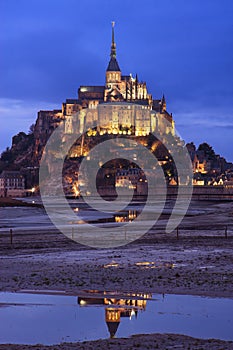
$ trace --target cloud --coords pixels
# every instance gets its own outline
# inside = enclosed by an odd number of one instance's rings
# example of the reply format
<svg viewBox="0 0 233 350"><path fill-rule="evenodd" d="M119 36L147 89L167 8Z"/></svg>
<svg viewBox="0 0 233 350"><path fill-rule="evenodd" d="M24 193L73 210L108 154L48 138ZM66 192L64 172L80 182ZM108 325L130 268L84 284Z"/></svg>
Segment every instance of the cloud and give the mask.
<svg viewBox="0 0 233 350"><path fill-rule="evenodd" d="M110 21L116 20L117 57L123 74L138 73L139 79L147 82L149 92L156 98L160 98L165 93L168 111L173 112L176 124L184 139L199 142L207 139L223 154L230 155L230 139L232 131L233 107L232 99L233 93L232 77L233 73L233 33L232 18L233 2L229 0L222 2L209 0L183 1L164 0L160 1L148 0L146 5L139 0L120 2L116 5L106 0L101 0L101 5L94 0L86 2L71 0L67 2L51 0L17 1L0 0L0 40L1 52L0 77L0 117L4 126L4 131L0 141L0 150L10 144L12 135L28 128L36 119L37 111L41 109L60 108L62 102L67 98L77 97L77 90L80 85L103 85L105 80L105 71L109 58L111 35Z"/></svg>
<svg viewBox="0 0 233 350"><path fill-rule="evenodd" d="M219 106L219 108L212 108L194 109L191 113L190 111L186 113L184 111L180 113L175 114L174 117L176 123L176 127L179 133L183 139L187 142L193 141L197 146L201 143L206 142L210 144L214 149L216 153L224 157L229 161L233 162L232 138L233 134L233 110Z"/></svg>

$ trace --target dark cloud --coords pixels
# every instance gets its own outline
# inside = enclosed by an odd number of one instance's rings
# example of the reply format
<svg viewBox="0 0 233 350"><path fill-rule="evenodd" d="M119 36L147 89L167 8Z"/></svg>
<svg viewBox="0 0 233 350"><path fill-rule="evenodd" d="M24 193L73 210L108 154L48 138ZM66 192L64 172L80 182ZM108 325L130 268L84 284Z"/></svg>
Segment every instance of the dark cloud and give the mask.
<svg viewBox="0 0 233 350"><path fill-rule="evenodd" d="M230 140L224 137L224 127L218 127L218 134L209 135L208 126L214 127L213 120L226 121L226 125L232 125L233 95L233 31L232 20L233 2L229 0L220 1L148 0L144 2L137 0L113 2L106 0L90 0L83 2L75 0L60 1L50 0L20 0L0 0L0 48L1 52L0 67L0 98L23 101L26 108L35 103L38 107L40 102L58 105L68 97L75 97L80 84L104 84L105 72L108 61L111 35L110 24L112 20L116 21L117 54L119 63L123 73L138 73L140 79L147 81L148 86L154 97L160 97L164 92L167 99L168 110L173 112L177 125L184 125L184 130L190 130L190 125L202 125L202 130L197 126L197 133L205 139L205 133L216 147ZM21 114L12 113L12 125L20 125ZM1 142L7 146L10 142L9 134L5 134ZM194 132L186 137L193 137L194 141L200 138ZM0 117L6 120L3 110ZM233 156L227 151L227 155L233 160ZM29 115L28 108L24 115ZM184 119L187 114L192 117ZM227 128L229 134L232 128Z"/></svg>

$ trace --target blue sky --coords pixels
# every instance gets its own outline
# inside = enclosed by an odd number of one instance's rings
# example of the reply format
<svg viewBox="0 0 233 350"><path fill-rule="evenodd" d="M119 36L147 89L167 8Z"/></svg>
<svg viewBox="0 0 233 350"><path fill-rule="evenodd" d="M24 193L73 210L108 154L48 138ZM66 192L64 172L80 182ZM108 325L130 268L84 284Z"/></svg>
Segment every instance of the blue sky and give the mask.
<svg viewBox="0 0 233 350"><path fill-rule="evenodd" d="M41 109L60 108L63 101L67 98L75 98L79 85L104 85L105 72L109 59L112 20L116 21L117 58L123 74L137 73L140 80L146 80L149 90L155 98L160 98L164 92L166 98L168 111L173 113L178 131L187 142L193 141L197 144L205 141L211 144L216 152L226 157L228 161L233 161L232 139L233 131L233 0L165 0L125 1L89 0L84 1L72 0L0 0L0 116L1 120L0 151L11 145L11 137L20 131L28 131L29 127L36 119L37 111Z"/></svg>

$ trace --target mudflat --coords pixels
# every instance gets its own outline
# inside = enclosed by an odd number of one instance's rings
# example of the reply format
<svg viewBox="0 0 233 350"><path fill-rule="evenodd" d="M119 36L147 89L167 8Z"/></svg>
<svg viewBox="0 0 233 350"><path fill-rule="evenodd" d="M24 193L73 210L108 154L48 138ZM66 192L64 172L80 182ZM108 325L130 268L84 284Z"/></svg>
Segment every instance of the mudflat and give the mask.
<svg viewBox="0 0 233 350"><path fill-rule="evenodd" d="M83 289L116 290L120 291L139 292L188 294L218 297L233 297L233 230L231 226L233 215L233 203L212 203L193 204L192 213L184 218L177 237L177 231L170 234L161 233L154 229L140 239L128 245L112 249L93 249L79 244L68 239L54 228L49 226L42 208L3 208L5 214L1 220L0 243L0 262L1 266L0 281L0 291L18 291L22 289L37 289L62 290L75 293ZM0 345L0 349L136 349L162 349L179 347L181 349L233 349L233 343L224 341L196 339L181 335L157 334L153 335L140 335L126 339L114 339L72 344L64 344L53 346ZM13 243L10 242L9 227L13 226ZM24 227L21 221L28 219L31 223ZM37 219L42 225L34 224ZM17 224L17 217L21 223ZM227 237L225 234L227 224Z"/></svg>

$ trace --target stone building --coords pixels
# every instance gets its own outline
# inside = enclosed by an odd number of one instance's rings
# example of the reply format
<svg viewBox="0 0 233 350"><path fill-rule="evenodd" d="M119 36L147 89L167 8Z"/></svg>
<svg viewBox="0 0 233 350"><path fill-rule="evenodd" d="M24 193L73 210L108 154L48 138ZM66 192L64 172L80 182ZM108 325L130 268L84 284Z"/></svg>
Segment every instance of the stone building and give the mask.
<svg viewBox="0 0 233 350"><path fill-rule="evenodd" d="M24 195L25 195L25 179L19 171L3 171L0 176L0 197L20 197Z"/></svg>
<svg viewBox="0 0 233 350"><path fill-rule="evenodd" d="M78 97L73 99L68 99L62 104L62 110L46 111L39 111L35 129L35 157L38 157L48 138L57 125L64 120L65 123L64 132L67 135L77 131L81 132L90 128L91 131L97 120L102 129L97 131L101 134L107 133L112 134L122 133L130 135L145 136L157 129L162 133L170 133L174 134L174 122L171 114L166 111L166 101L164 95L159 99L153 99L152 95L148 93L146 82L139 80L137 74L134 78L131 74L123 76L116 57L116 48L114 28L114 21L112 24L112 39L110 56L110 60L106 70L105 79L105 85L99 86L89 86L81 85L78 90ZM115 104L109 111L108 103ZM79 112L77 124L75 115ZM132 108L126 109L131 102Z"/></svg>

